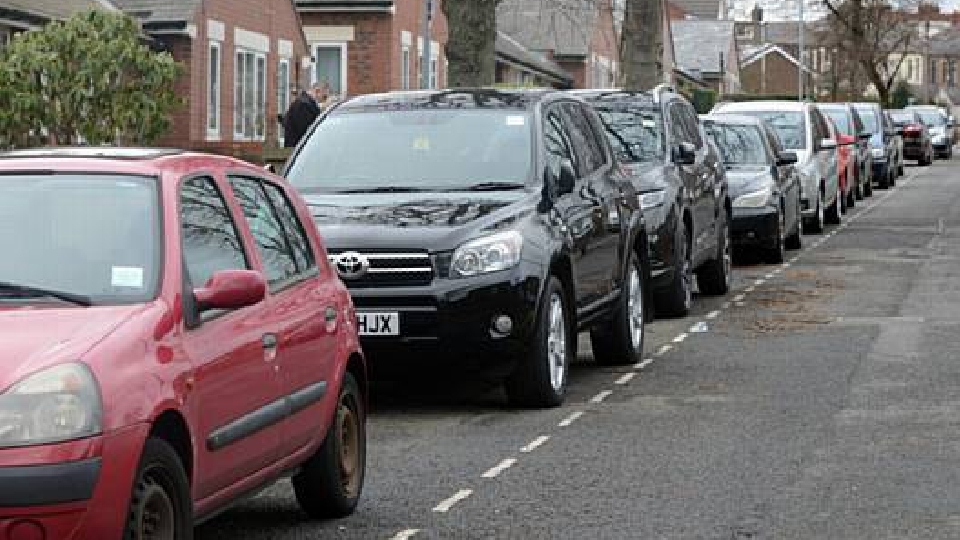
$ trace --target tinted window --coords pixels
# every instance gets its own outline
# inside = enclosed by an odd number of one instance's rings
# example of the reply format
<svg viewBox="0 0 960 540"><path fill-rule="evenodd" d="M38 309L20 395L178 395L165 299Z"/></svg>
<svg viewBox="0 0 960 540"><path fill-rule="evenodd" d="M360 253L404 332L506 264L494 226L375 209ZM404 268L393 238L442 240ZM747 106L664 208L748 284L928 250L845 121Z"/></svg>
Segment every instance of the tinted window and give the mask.
<svg viewBox="0 0 960 540"><path fill-rule="evenodd" d="M544 131L547 165L553 177L559 177L561 164L566 161L573 165L577 162L572 149L571 138L567 131L558 107L551 107L547 112L544 118Z"/></svg>
<svg viewBox="0 0 960 540"><path fill-rule="evenodd" d="M294 160L287 173L289 179L300 191L360 191L381 188L401 188L417 190L456 190L487 182L528 183L531 177L532 157L532 140L531 117L527 111L512 109L485 109L465 110L447 109L388 110L334 113L319 124Z"/></svg>
<svg viewBox="0 0 960 540"><path fill-rule="evenodd" d="M237 199L241 206L260 255L268 281L273 284L285 281L298 273L296 261L280 220L268 199L259 181L247 178L231 178L230 181Z"/></svg>
<svg viewBox="0 0 960 540"><path fill-rule="evenodd" d="M303 226L291 202L281 188L268 182L264 182L263 186L282 223L291 247L299 271L303 272L314 267L316 263L310 242Z"/></svg>
<svg viewBox="0 0 960 540"><path fill-rule="evenodd" d="M147 301L155 296L160 268L160 217L156 179L137 176L94 174L28 175L8 174L0 177L0 246L4 247L0 261L0 281L88 296L97 304L123 304ZM0 298L6 300L4 291L0 291Z"/></svg>
<svg viewBox="0 0 960 540"><path fill-rule="evenodd" d="M768 164L767 148L759 127L748 125L735 125L710 122L705 122L705 128L712 136L720 150L724 163L732 165L739 165Z"/></svg>
<svg viewBox="0 0 960 540"><path fill-rule="evenodd" d="M664 140L663 119L660 111L651 107L645 108L623 106L614 108L602 108L598 110L607 138L619 159L627 163L658 161L664 158Z"/></svg>
<svg viewBox="0 0 960 540"><path fill-rule="evenodd" d="M565 115L569 122L568 128L574 150L578 157L578 161L580 166L578 171L582 178L594 172L604 164L604 155L596 136L581 106L575 103L567 103L563 106Z"/></svg>
<svg viewBox="0 0 960 540"><path fill-rule="evenodd" d="M181 186L180 203L181 231L183 256L190 281L194 286L204 286L214 273L224 270L249 268L240 239L229 210L213 179L204 177L185 180Z"/></svg>

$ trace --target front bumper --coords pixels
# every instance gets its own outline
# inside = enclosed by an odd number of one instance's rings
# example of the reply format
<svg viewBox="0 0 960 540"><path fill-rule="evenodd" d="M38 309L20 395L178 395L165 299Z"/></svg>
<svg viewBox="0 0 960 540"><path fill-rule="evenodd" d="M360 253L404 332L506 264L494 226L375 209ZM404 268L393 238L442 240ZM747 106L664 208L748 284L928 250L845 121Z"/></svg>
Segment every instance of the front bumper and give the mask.
<svg viewBox="0 0 960 540"><path fill-rule="evenodd" d="M670 212L668 216L664 217L665 210L661 208L648 210L647 219L648 251L650 267L651 288L655 291L663 290L671 285L674 277L676 265L675 261L677 220L675 212Z"/></svg>
<svg viewBox="0 0 960 540"><path fill-rule="evenodd" d="M150 426L143 425L97 437L53 445L0 450L0 540L15 540L39 538L66 540L92 540L120 538L126 523L126 514L138 461Z"/></svg>
<svg viewBox="0 0 960 540"><path fill-rule="evenodd" d="M953 143L949 138L943 137L938 137L933 139L932 143L934 148L937 153L942 154L948 153L951 150Z"/></svg>
<svg viewBox="0 0 960 540"><path fill-rule="evenodd" d="M537 311L546 268L532 263L524 262L513 271L462 279L436 279L428 286L400 287L357 288L350 290L358 315L367 313L398 314L398 336L361 336L361 343L373 371L382 373L392 367L400 367L408 362L436 359L449 366L460 366L466 364L495 364L499 359L509 363L527 355L532 348L536 331ZM506 336L494 330L494 319L505 315L511 319L513 329Z"/></svg>
<svg viewBox="0 0 960 540"><path fill-rule="evenodd" d="M926 149L927 148L918 142L916 143L905 142L903 150L903 155L905 159L917 160L927 158Z"/></svg>
<svg viewBox="0 0 960 540"><path fill-rule="evenodd" d="M765 207L761 208L734 208L731 228L734 246L744 247L748 246L753 247L771 248L776 247L777 241L778 220L779 218L777 209L772 207Z"/></svg>

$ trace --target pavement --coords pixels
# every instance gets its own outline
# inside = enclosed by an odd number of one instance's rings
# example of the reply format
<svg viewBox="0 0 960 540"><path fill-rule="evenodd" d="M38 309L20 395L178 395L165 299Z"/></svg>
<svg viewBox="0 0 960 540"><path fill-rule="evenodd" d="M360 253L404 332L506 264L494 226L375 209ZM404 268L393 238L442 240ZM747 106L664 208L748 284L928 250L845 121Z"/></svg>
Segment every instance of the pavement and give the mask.
<svg viewBox="0 0 960 540"><path fill-rule="evenodd" d="M939 162L928 168L909 167L894 189L878 190L823 234L804 236L804 248L783 265L746 264L736 267L734 291L724 298L698 298L691 316L650 324L644 363L624 368L601 368L591 363L588 344L583 342L564 407L526 412L509 409L501 392L471 381L430 380L378 386L368 427L368 468L364 497L355 515L339 521L311 522L298 509L288 481L280 483L196 529L198 539L295 539L306 538L397 539L481 538L488 539L937 539L960 538L960 310L960 182L953 162Z"/></svg>

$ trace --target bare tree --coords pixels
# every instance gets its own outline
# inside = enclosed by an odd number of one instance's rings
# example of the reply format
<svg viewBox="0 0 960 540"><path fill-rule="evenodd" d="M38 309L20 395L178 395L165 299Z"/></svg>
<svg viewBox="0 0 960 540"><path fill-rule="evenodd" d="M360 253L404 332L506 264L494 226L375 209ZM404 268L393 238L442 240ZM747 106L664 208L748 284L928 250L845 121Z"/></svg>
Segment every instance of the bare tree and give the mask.
<svg viewBox="0 0 960 540"><path fill-rule="evenodd" d="M443 0L441 7L446 18L449 32L446 52L448 63L448 86L453 87L478 87L495 83L496 65L495 55L497 23L497 14L496 9L501 0Z"/></svg>
<svg viewBox="0 0 960 540"><path fill-rule="evenodd" d="M842 32L838 37L838 53L853 59L867 79L876 89L882 102L888 103L898 74L905 57L917 40L916 28L904 14L911 5L916 5L916 0L900 0L895 6L888 0L822 0L836 25ZM850 83L856 83L856 75L859 70L854 70L854 79Z"/></svg>
<svg viewBox="0 0 960 540"><path fill-rule="evenodd" d="M625 88L635 90L648 90L663 81L663 11L663 0L626 0L623 29L620 41L620 58L622 69L622 80Z"/></svg>

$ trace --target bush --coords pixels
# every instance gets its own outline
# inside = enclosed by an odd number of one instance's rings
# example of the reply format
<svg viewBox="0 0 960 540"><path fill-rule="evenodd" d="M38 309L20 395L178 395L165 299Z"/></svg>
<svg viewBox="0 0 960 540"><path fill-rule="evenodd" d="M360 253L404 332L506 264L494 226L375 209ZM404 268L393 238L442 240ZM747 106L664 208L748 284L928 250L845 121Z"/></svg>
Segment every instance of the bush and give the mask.
<svg viewBox="0 0 960 540"><path fill-rule="evenodd" d="M694 88L690 94L690 99L698 114L707 114L712 110L717 100L717 93L710 89L706 89Z"/></svg>
<svg viewBox="0 0 960 540"><path fill-rule="evenodd" d="M94 10L15 37L0 55L0 147L79 144L150 144L169 128L169 115L180 102L172 87L181 69L169 54L152 52L146 45L137 22L125 15Z"/></svg>

